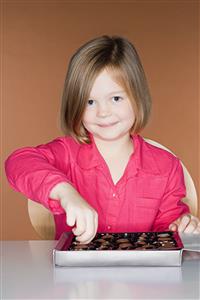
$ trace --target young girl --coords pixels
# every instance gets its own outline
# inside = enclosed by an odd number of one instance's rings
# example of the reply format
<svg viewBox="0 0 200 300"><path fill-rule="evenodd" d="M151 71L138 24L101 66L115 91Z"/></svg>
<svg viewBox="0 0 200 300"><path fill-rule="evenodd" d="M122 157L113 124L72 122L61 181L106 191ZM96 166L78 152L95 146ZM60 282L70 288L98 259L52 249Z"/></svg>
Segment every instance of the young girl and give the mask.
<svg viewBox="0 0 200 300"><path fill-rule="evenodd" d="M78 50L71 59L66 77L62 101L61 114L62 127L66 135L56 139L46 144L35 147L28 147L17 150L6 160L6 170L8 179L13 188L31 199L39 202L49 209L54 215L56 227L56 240L62 232L72 230L80 243L87 243L92 240L97 231L106 232L162 231L172 229L177 229L179 223L179 231L199 232L199 220L189 214L189 207L180 200L185 196L185 188L182 169L179 159L168 152L149 144L138 134L147 123L151 107L151 100L144 72L138 55L134 47L127 39L116 36L102 36L89 41ZM179 218L187 214L185 218Z"/></svg>

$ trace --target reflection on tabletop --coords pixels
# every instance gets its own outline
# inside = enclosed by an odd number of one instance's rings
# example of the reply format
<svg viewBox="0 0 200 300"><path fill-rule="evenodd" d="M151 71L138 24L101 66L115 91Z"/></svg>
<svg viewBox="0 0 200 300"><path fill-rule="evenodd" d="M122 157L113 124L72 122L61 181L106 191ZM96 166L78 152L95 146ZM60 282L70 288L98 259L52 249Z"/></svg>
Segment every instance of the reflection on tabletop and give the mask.
<svg viewBox="0 0 200 300"><path fill-rule="evenodd" d="M183 258L183 262L186 261L196 260L200 260L200 234L195 234L197 235L191 234L181 233L180 236L184 245Z"/></svg>
<svg viewBox="0 0 200 300"><path fill-rule="evenodd" d="M164 295L168 299L185 299L199 299L198 285L199 279L199 267L200 261L184 261L181 267L97 267L83 267L73 267L69 268L65 267L54 268L54 285L62 289L64 293L72 298L78 299L85 298L95 299L93 295L98 295L98 299L113 299L117 298L128 299L163 299Z"/></svg>
<svg viewBox="0 0 200 300"><path fill-rule="evenodd" d="M183 262L186 261L192 261L190 260L195 261L195 260L197 261L199 260L200 262L200 252L192 251L183 251Z"/></svg>

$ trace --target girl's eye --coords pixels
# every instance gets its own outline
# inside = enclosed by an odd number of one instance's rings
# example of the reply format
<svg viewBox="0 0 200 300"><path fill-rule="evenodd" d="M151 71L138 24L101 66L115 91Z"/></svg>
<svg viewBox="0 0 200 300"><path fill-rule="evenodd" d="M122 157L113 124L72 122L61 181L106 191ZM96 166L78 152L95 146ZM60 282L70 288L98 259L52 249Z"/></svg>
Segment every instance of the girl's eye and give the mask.
<svg viewBox="0 0 200 300"><path fill-rule="evenodd" d="M123 98L119 96L118 96L114 96L113 99L114 102L118 102Z"/></svg>
<svg viewBox="0 0 200 300"><path fill-rule="evenodd" d="M94 100L90 99L91 100L87 100L89 101L87 102L89 106L93 105L94 104Z"/></svg>

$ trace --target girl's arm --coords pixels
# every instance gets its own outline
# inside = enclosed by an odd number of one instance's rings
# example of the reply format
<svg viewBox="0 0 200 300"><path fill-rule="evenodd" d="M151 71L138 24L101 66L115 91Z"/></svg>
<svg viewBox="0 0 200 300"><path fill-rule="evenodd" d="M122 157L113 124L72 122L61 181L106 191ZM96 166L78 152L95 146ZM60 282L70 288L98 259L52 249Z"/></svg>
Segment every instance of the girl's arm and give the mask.
<svg viewBox="0 0 200 300"><path fill-rule="evenodd" d="M180 161L174 156L172 163L171 171L168 178L168 182L162 199L160 204L159 211L153 226L153 231L169 230L169 225L180 217L190 212L189 208L182 200L186 194L183 171Z"/></svg>
<svg viewBox="0 0 200 300"><path fill-rule="evenodd" d="M36 147L26 147L13 152L8 158L5 163L6 174L9 182L16 191L23 193L26 197L41 203L55 214L66 213L67 220L66 221L69 226L76 226L73 230L74 234L78 236L77 240L83 243L87 243L93 238L96 233L98 224L97 212L82 198L70 181L70 162L68 146L63 138L59 138L45 145L40 145Z"/></svg>
<svg viewBox="0 0 200 300"><path fill-rule="evenodd" d="M69 153L62 137L44 145L40 145L36 147L25 147L15 151L8 157L5 163L5 169L8 180L11 185L13 189L24 194L28 198L41 203L50 210L49 194L52 188L57 184L61 182L70 182L67 170L69 162Z"/></svg>

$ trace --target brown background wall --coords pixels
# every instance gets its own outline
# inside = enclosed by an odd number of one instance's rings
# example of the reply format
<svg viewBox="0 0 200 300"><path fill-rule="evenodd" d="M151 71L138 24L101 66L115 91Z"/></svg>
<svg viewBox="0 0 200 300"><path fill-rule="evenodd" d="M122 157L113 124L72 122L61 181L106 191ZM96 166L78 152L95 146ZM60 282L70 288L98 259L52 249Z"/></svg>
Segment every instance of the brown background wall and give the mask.
<svg viewBox="0 0 200 300"><path fill-rule="evenodd" d="M10 152L19 147L44 143L62 134L59 128L59 108L66 69L70 57L77 48L91 38L104 34L112 35L116 34L124 36L131 40L135 45L141 57L149 83L154 105L151 121L144 131L143 136L153 139L163 144L175 152L184 162L191 174L197 187L199 183L199 162L198 93L198 1L150 1L41 1L12 1L6 0L2 6L3 26L3 45L2 86L3 120L2 125L3 161ZM27 202L24 196L15 192L9 187L3 173L3 185L1 219L3 239L38 239L30 223L27 211Z"/></svg>

